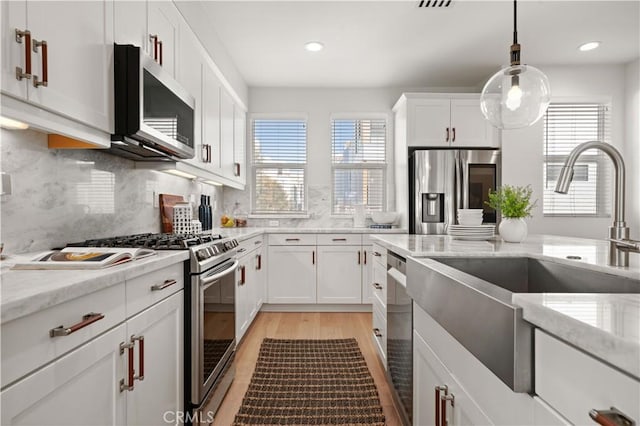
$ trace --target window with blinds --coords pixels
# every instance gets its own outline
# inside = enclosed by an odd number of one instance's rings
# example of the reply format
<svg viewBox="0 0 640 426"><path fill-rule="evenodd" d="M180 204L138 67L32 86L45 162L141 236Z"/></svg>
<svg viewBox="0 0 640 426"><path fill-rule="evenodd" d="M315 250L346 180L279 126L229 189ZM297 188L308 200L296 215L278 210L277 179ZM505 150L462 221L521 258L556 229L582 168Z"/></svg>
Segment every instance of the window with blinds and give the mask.
<svg viewBox="0 0 640 426"><path fill-rule="evenodd" d="M307 200L306 187L307 131L306 120L300 119L253 119L252 124L252 177L253 181L252 190L252 214L296 214L305 213Z"/></svg>
<svg viewBox="0 0 640 426"><path fill-rule="evenodd" d="M611 184L610 161L606 155L598 150L588 150L581 155L574 169L574 177L568 194L559 194L554 192L558 175L563 164L570 151L581 143L592 140L610 142L610 115L608 106L600 103L551 103L544 118L544 150L543 181L544 185L543 202L543 214L550 216L610 216L610 202Z"/></svg>
<svg viewBox="0 0 640 426"><path fill-rule="evenodd" d="M354 205L363 204L368 211L383 211L385 206L386 144L386 118L378 119L333 119L331 123L332 175L332 214L350 214L354 212Z"/></svg>

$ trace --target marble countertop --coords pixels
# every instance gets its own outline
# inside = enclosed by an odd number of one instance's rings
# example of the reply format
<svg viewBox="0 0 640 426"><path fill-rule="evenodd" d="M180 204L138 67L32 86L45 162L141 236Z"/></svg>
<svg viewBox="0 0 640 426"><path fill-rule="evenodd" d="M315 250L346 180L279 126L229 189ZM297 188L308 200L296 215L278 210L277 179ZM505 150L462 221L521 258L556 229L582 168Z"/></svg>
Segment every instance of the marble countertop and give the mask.
<svg viewBox="0 0 640 426"><path fill-rule="evenodd" d="M4 323L63 302L88 294L98 290L188 259L189 251L157 251L156 255L103 269L95 270L15 270L9 269L17 262L29 260L35 257L37 253L31 254L13 255L0 262L0 323Z"/></svg>
<svg viewBox="0 0 640 426"><path fill-rule="evenodd" d="M297 228L267 227L262 228L252 227L229 228L220 227L212 229L212 233L221 235L225 237L232 237L241 241L264 233L267 234L278 233L276 234L293 233L299 234L308 233L331 233L342 234L346 233L359 234L407 234L407 229L394 228L390 229L356 228L352 227L346 228Z"/></svg>
<svg viewBox="0 0 640 426"><path fill-rule="evenodd" d="M512 304L522 307L524 319L536 326L640 379L640 294L533 293L512 293ZM614 267L608 265L608 241L545 235L531 235L522 243L504 243L497 238L487 241L471 241L455 240L448 236L390 235L371 236L375 242L402 256L417 258L425 257L472 256L512 257L525 256L551 261L640 280L640 267ZM581 256L580 260L567 259L567 256Z"/></svg>

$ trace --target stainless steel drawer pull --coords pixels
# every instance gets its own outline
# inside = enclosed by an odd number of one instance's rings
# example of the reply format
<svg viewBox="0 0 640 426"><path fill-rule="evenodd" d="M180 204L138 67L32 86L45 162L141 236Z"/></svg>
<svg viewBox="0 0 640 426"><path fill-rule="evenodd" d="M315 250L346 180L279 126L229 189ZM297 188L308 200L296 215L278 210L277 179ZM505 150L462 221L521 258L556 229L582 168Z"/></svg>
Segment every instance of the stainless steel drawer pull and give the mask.
<svg viewBox="0 0 640 426"><path fill-rule="evenodd" d="M382 290L383 288L381 284L377 283L374 282L373 285L374 288L378 290Z"/></svg>
<svg viewBox="0 0 640 426"><path fill-rule="evenodd" d="M162 282L164 283L158 284L154 284L149 288L153 291L157 291L162 290L177 283L177 280L173 279L169 279Z"/></svg>
<svg viewBox="0 0 640 426"><path fill-rule="evenodd" d="M71 334L85 327L106 317L100 313L93 313L93 312L83 316L82 321L67 328L61 325L57 327L50 330L49 334L51 338L61 336L66 336Z"/></svg>
<svg viewBox="0 0 640 426"><path fill-rule="evenodd" d="M124 354L126 349L128 353L127 356L128 360L127 365L127 382L124 378L120 380L120 392L127 391L132 391L134 388L134 372L134 349L135 343L131 341L132 342L126 343L122 342L120 345L120 355Z"/></svg>
<svg viewBox="0 0 640 426"><path fill-rule="evenodd" d="M601 425L606 426L635 426L636 423L634 421L614 407L612 407L608 410L598 410L594 409L590 410L589 415L595 422Z"/></svg>
<svg viewBox="0 0 640 426"><path fill-rule="evenodd" d="M241 253L242 253L246 251L246 248L241 248L236 252Z"/></svg>
<svg viewBox="0 0 640 426"><path fill-rule="evenodd" d="M375 252L374 250L373 255L377 257L381 257L381 253L380 253L376 251Z"/></svg>
<svg viewBox="0 0 640 426"><path fill-rule="evenodd" d="M382 332L381 334L380 329L376 328L374 328L373 331L375 336L380 338L381 336L382 338Z"/></svg>
<svg viewBox="0 0 640 426"><path fill-rule="evenodd" d="M434 426L441 426L441 415L440 411L441 407L441 391L443 396L448 394L448 388L445 384L444 386L435 386L435 419Z"/></svg>
<svg viewBox="0 0 640 426"><path fill-rule="evenodd" d="M25 71L20 67L16 67L16 76L17 80L28 79L32 78L31 69L31 34L29 30L22 31L15 28L15 41L18 43L23 43L22 39L24 36L25 40L24 44L25 46Z"/></svg>
<svg viewBox="0 0 640 426"><path fill-rule="evenodd" d="M293 241L300 241L300 239L298 238L286 238L285 242L286 241L288 242Z"/></svg>
<svg viewBox="0 0 640 426"><path fill-rule="evenodd" d="M345 242L348 240L345 238L333 238L332 241L337 242Z"/></svg>

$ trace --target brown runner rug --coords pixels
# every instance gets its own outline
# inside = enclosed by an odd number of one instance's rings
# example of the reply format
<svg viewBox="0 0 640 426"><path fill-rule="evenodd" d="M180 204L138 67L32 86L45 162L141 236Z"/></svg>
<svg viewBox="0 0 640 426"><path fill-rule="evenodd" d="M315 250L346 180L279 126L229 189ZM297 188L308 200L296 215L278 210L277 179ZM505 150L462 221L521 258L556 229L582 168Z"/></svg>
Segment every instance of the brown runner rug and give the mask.
<svg viewBox="0 0 640 426"><path fill-rule="evenodd" d="M385 419L375 384L355 338L327 340L284 340L265 338L262 343L257 363L247 391L234 421L234 425L385 425Z"/></svg>

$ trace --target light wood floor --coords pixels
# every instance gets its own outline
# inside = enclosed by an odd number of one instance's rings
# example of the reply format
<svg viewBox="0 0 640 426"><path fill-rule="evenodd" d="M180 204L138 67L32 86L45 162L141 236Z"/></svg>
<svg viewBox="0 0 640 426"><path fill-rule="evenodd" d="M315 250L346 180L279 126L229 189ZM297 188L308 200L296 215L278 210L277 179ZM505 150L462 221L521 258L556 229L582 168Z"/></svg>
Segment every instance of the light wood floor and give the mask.
<svg viewBox="0 0 640 426"><path fill-rule="evenodd" d="M398 415L393 404L392 397L386 381L383 368L379 360L371 338L371 313L294 313L260 312L236 351L236 376L215 418L214 425L227 426L231 424L241 404L242 399L248 387L258 356L260 346L263 338L268 337L272 338L323 339L355 337L363 354L378 389L380 399L388 425L401 425Z"/></svg>

